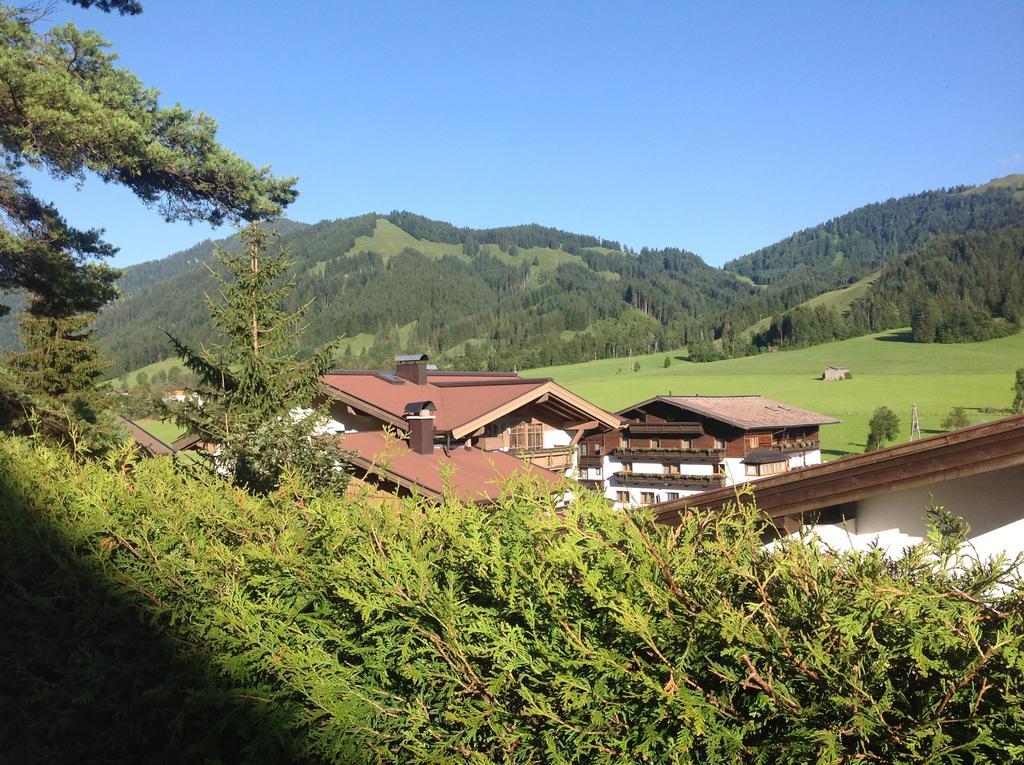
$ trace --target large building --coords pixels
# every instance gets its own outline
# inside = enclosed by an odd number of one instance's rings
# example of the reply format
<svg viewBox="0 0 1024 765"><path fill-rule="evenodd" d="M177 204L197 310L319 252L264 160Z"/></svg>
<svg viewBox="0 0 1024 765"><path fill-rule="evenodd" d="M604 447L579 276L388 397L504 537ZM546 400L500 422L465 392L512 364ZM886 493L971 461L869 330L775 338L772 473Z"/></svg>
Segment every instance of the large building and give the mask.
<svg viewBox="0 0 1024 765"><path fill-rule="evenodd" d="M580 483L598 491L618 506L641 506L676 500L718 488L782 473L821 462L819 426L839 422L833 418L758 396L693 396L658 396L626 408L618 413L626 422L621 429L590 433L580 442Z"/></svg>
<svg viewBox="0 0 1024 765"><path fill-rule="evenodd" d="M437 498L449 493L474 501L495 501L505 480L516 474L528 474L554 488L577 474L576 447L584 433L611 431L621 426L621 419L573 394L547 378L523 378L514 373L444 372L429 365L426 355L397 356L395 372L367 371L339 371L323 376L321 403L328 403L331 419L326 432L337 435L340 449L348 453L359 482L373 483L388 491Z"/></svg>
<svg viewBox="0 0 1024 765"><path fill-rule="evenodd" d="M810 527L832 548L864 548L876 546L897 557L906 546L920 542L928 533L928 508L935 503L968 523L965 552L980 559L1000 553L1024 554L1024 425L1024 414L808 467L765 479L752 487L757 505L783 531L791 534ZM707 512L721 512L737 501L734 489L720 489L666 503L654 508L657 521L675 524L680 514L692 508Z"/></svg>

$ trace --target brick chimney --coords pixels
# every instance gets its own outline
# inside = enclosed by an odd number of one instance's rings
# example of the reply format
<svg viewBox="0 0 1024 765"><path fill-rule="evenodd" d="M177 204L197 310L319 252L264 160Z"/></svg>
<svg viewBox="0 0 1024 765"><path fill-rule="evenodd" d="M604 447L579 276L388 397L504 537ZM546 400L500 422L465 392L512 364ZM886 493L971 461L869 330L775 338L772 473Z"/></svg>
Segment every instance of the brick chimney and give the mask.
<svg viewBox="0 0 1024 765"><path fill-rule="evenodd" d="M404 417L409 425L409 446L415 453L423 455L433 455L435 430L434 426L435 416L435 405L430 400L406 404Z"/></svg>
<svg viewBox="0 0 1024 765"><path fill-rule="evenodd" d="M427 354L415 354L411 355L401 355L395 356L396 367L395 372L396 376L409 382L419 385L427 384L428 358Z"/></svg>

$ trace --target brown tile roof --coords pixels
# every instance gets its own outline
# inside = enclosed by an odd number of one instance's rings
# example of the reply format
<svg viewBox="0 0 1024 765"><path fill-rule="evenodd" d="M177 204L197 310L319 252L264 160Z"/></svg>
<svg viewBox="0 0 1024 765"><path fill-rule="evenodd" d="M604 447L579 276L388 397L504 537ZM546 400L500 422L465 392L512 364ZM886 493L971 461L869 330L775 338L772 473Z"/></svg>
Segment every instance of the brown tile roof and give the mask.
<svg viewBox="0 0 1024 765"><path fill-rule="evenodd" d="M565 477L546 469L532 465L507 452L458 447L447 450L436 447L432 455L421 455L411 450L406 441L394 436L386 436L381 430L346 434L338 438L339 449L351 453L351 461L357 468L377 475L386 480L429 497L439 497L444 494L446 479L452 494L466 500L477 502L489 502L497 499L505 480L516 474L526 474L547 484L553 492L566 481Z"/></svg>
<svg viewBox="0 0 1024 765"><path fill-rule="evenodd" d="M685 410L716 419L746 430L765 428L821 425L839 423L837 419L760 396L696 396L660 396L655 399L667 402Z"/></svg>
<svg viewBox="0 0 1024 765"><path fill-rule="evenodd" d="M587 402L548 379L525 379L513 374L439 373L431 371L426 384L418 385L386 373L368 372L332 373L322 377L327 395L345 402L401 429L405 428L404 414L406 405L414 401L432 401L436 408L435 428L461 438L491 419L502 416L510 408L519 408L548 395L579 415L581 420L596 420L609 427L618 427L619 418Z"/></svg>
<svg viewBox="0 0 1024 765"><path fill-rule="evenodd" d="M1024 464L1024 415L1019 415L824 463L761 479L751 483L757 506L770 517L777 518L831 507L867 498ZM694 507L721 510L737 500L739 485L709 491L653 506L656 521L672 524L683 509Z"/></svg>
<svg viewBox="0 0 1024 765"><path fill-rule="evenodd" d="M124 417L119 415L118 419L121 423L128 431L134 441L141 447L151 454L159 456L166 456L174 453L175 449L151 434L136 423Z"/></svg>

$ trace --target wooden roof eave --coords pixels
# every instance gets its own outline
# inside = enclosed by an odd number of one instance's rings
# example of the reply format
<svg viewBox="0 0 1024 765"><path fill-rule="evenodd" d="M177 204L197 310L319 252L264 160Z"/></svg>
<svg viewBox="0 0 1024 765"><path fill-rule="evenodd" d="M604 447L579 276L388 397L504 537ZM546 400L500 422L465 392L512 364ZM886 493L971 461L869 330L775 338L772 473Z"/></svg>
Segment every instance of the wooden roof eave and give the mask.
<svg viewBox="0 0 1024 765"><path fill-rule="evenodd" d="M433 500L442 498L442 494L426 487L410 478L378 464L372 460L351 451L348 455L349 463L361 470L366 474L372 473L378 477L425 498Z"/></svg>
<svg viewBox="0 0 1024 765"><path fill-rule="evenodd" d="M405 431L409 428L406 420L344 391L326 382L321 382L324 393L334 400L339 401L387 423L399 430Z"/></svg>
<svg viewBox="0 0 1024 765"><path fill-rule="evenodd" d="M552 399L558 399L584 415L587 420L594 420L610 429L616 429L624 424L622 418L608 412L573 394L552 381L547 382L465 423L452 427L450 431L453 438L460 439L470 435L479 428L522 407L532 403L547 395L546 404L552 404Z"/></svg>

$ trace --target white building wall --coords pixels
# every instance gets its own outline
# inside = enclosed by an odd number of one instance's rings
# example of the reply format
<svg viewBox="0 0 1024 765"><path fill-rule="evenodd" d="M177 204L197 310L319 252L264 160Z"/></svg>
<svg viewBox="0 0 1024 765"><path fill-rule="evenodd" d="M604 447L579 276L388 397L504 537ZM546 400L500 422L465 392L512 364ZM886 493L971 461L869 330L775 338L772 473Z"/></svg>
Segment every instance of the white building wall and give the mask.
<svg viewBox="0 0 1024 765"><path fill-rule="evenodd" d="M855 504L856 519L843 529L832 526L822 526L815 529L830 545L862 548L876 543L886 549L890 555L898 555L904 547L921 541L927 534L926 510L932 503L942 506L952 514L963 518L971 527L967 540L968 550L972 550L982 559L1005 551L1011 556L1024 552L1024 465L861 500Z"/></svg>
<svg viewBox="0 0 1024 765"><path fill-rule="evenodd" d="M732 457L728 457L723 460L725 467L726 485L741 484L752 480L756 480L757 476L745 476L745 466L742 462L742 458Z"/></svg>
<svg viewBox="0 0 1024 765"><path fill-rule="evenodd" d="M543 433L543 448L551 448L562 447L571 445L572 436L568 431L555 429L549 430L545 429Z"/></svg>

